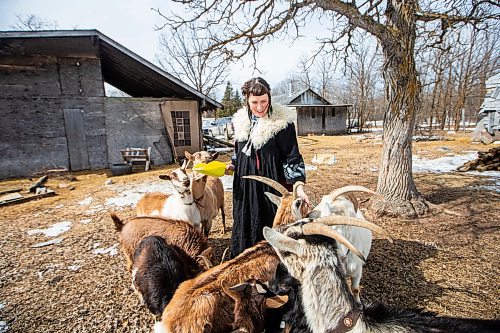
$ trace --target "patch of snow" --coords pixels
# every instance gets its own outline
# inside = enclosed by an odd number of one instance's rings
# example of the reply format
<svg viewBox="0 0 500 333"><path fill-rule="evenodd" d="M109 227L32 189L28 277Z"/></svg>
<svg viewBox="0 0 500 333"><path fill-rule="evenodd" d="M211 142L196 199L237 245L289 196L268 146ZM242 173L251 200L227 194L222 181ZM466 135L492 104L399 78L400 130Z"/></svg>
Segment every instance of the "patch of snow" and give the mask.
<svg viewBox="0 0 500 333"><path fill-rule="evenodd" d="M72 265L67 267L68 269L69 270L74 271L78 271L81 267L81 265Z"/></svg>
<svg viewBox="0 0 500 333"><path fill-rule="evenodd" d="M431 160L423 158L419 158L418 156L414 155L412 160L413 168L412 167L413 172L418 173L428 172L435 173L442 173L456 171L457 168L462 165L466 162L474 159L477 157L477 153L471 153L466 155L447 156Z"/></svg>
<svg viewBox="0 0 500 333"><path fill-rule="evenodd" d="M118 242L110 247L106 248L98 248L93 251L94 254L108 254L111 256L115 256L118 252Z"/></svg>
<svg viewBox="0 0 500 333"><path fill-rule="evenodd" d="M305 171L313 171L318 169L318 167L316 166L305 164Z"/></svg>
<svg viewBox="0 0 500 333"><path fill-rule="evenodd" d="M104 206L115 206L119 207L132 206L136 204L142 197L145 193L156 192L161 192L169 194L173 192L173 187L169 181L159 180L153 182L149 181L141 183L121 185L119 186L113 186L113 190L121 194L119 196L107 199Z"/></svg>
<svg viewBox="0 0 500 333"><path fill-rule="evenodd" d="M223 175L225 176L219 178L221 179L223 185L224 191L231 192L232 192L233 188L233 179L234 179L233 175Z"/></svg>
<svg viewBox="0 0 500 333"><path fill-rule="evenodd" d="M65 205L61 204L55 207L53 208L58 209L65 207L63 206Z"/></svg>
<svg viewBox="0 0 500 333"><path fill-rule="evenodd" d="M93 199L92 197L88 197L83 200L79 202L77 203L82 206L84 205L88 205L92 203Z"/></svg>
<svg viewBox="0 0 500 333"><path fill-rule="evenodd" d="M93 220L91 219L84 219L80 220L80 223L85 224L87 224L91 222Z"/></svg>
<svg viewBox="0 0 500 333"><path fill-rule="evenodd" d="M45 234L46 237L54 237L59 235L69 230L71 226L71 222L69 221L63 221L65 222L61 222L54 224L50 227L46 229L35 229L29 230L27 231L28 235L32 235L36 234L41 233Z"/></svg>
<svg viewBox="0 0 500 333"><path fill-rule="evenodd" d="M0 303L0 309L1 311L4 307L5 309L5 304L4 303Z"/></svg>
<svg viewBox="0 0 500 333"><path fill-rule="evenodd" d="M6 321L0 320L0 333L3 333L8 332L9 326L8 326Z"/></svg>

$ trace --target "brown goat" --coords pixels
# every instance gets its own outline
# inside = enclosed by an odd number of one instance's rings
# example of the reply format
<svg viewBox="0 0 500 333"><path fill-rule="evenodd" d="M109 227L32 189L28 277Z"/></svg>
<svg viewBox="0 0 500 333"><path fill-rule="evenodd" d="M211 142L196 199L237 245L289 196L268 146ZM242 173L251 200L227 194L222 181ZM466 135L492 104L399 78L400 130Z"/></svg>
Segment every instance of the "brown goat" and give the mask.
<svg viewBox="0 0 500 333"><path fill-rule="evenodd" d="M193 172L192 181L192 190L194 201L195 201L200 213L201 219L202 230L207 237L212 227L212 221L217 215L220 208L223 228L223 233L225 233L226 227L225 223L224 198L224 190L222 182L219 177L213 177L201 174L197 172ZM191 154L186 151L185 154L186 158L195 165L201 163L207 163L214 160L218 157L218 153L211 154L205 151L201 151Z"/></svg>
<svg viewBox="0 0 500 333"><path fill-rule="evenodd" d="M281 184L271 179L265 177L249 175L251 176L244 176L243 178L251 179L259 181L277 190L282 196L280 197L269 192L264 192L268 197L278 208L273 222L273 226L283 225L292 223L306 216L308 212L308 205L305 201L297 196L297 187L305 184L302 182L296 182L293 187L293 192L291 193Z"/></svg>
<svg viewBox="0 0 500 333"><path fill-rule="evenodd" d="M231 331L231 325L234 321L234 301L224 291L221 286L223 280L229 285L235 285L253 279L263 282L269 281L274 275L279 259L274 251L267 242L261 242L253 247L246 250L235 258L210 269L194 278L186 281L180 285L164 311L161 322L155 324L155 333L164 332L177 333L203 332L208 333L227 332Z"/></svg>
<svg viewBox="0 0 500 333"><path fill-rule="evenodd" d="M170 245L176 246L192 258L196 259L201 268L208 268L205 259L212 260L213 250L208 244L207 238L187 221L169 219L160 217L134 217L123 221L115 214L111 212L111 217L115 225L115 229L119 232L119 240L123 251L127 260L127 266L129 270L131 269L133 256L141 240L148 236L160 236Z"/></svg>
<svg viewBox="0 0 500 333"><path fill-rule="evenodd" d="M256 280L253 280L230 287L225 281L222 281L222 287L225 293L234 300L234 321L232 325L233 332L248 333L254 332L256 333L265 332L265 321L266 309L271 308L278 308L284 305L288 301L288 296L277 296L270 292L265 285Z"/></svg>

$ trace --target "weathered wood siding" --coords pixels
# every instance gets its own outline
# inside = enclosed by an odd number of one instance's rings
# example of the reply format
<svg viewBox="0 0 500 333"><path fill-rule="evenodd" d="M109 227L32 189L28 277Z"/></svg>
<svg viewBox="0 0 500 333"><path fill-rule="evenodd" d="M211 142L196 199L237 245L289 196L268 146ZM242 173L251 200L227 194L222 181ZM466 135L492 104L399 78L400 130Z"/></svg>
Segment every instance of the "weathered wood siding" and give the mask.
<svg viewBox="0 0 500 333"><path fill-rule="evenodd" d="M130 148L142 148L151 147L151 156L155 164L169 164L173 162L172 152L171 147L168 141L166 128L162 116L160 105L164 99L130 98L123 98L106 98L105 108L106 112L107 142L109 149L109 163L122 163L123 159L120 153L120 149Z"/></svg>
<svg viewBox="0 0 500 333"><path fill-rule="evenodd" d="M328 135L345 133L346 129L347 107L343 106L336 107L332 106L296 106L297 114L297 119L298 135L316 134L317 135L324 134Z"/></svg>
<svg viewBox="0 0 500 333"><path fill-rule="evenodd" d="M90 168L95 169L106 167L108 159L107 155L104 110L104 91L99 59L91 54L87 57L66 57L50 55L24 55L30 51L28 45L22 42L12 45L0 45L0 108L1 121L0 128L0 178L23 176L49 169L70 167L66 132L63 109L82 109L86 142Z"/></svg>

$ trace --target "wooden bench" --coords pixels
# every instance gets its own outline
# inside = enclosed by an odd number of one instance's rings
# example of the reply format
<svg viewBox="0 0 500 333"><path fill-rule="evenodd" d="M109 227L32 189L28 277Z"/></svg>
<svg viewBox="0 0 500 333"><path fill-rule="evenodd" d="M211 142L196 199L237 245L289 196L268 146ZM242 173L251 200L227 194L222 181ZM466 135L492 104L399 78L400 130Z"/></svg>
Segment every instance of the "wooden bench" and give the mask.
<svg viewBox="0 0 500 333"><path fill-rule="evenodd" d="M124 163L132 165L138 164L145 165L145 171L149 171L151 164L151 160L150 156L151 151L151 147L146 148L127 148L120 151L124 161Z"/></svg>

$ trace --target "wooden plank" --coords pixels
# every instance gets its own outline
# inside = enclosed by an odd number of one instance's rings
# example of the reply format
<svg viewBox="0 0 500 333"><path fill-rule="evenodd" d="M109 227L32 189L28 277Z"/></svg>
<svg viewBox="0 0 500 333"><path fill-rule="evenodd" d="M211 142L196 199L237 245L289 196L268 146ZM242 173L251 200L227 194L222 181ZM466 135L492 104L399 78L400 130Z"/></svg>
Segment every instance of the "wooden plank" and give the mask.
<svg viewBox="0 0 500 333"><path fill-rule="evenodd" d="M12 193L11 193L0 196L0 202L9 201L21 198L23 198L23 197L20 193L16 192Z"/></svg>
<svg viewBox="0 0 500 333"><path fill-rule="evenodd" d="M64 119L66 130L66 136L68 145L68 149L70 161L70 170L74 171L91 169L90 168L84 124L84 109L64 109Z"/></svg>
<svg viewBox="0 0 500 333"><path fill-rule="evenodd" d="M17 199L10 200L2 202L0 202L0 206L5 206L13 204L23 203L26 202L45 197L54 196L56 195L55 191L49 190L49 192L45 193Z"/></svg>
<svg viewBox="0 0 500 333"><path fill-rule="evenodd" d="M20 188L13 188L15 189L11 189L0 191L0 195L16 192L19 192L23 190Z"/></svg>

